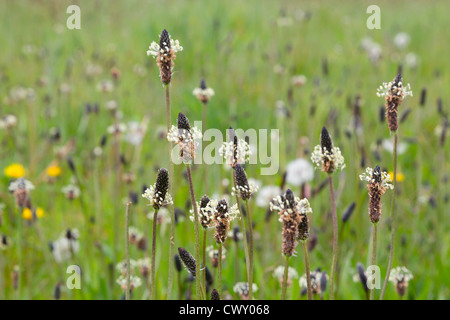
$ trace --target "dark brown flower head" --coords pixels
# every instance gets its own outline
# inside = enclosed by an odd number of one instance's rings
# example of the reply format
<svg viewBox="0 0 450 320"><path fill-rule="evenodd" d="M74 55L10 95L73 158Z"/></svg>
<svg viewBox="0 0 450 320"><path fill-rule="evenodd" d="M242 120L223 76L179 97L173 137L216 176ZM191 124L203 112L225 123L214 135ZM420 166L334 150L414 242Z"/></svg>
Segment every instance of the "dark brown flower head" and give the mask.
<svg viewBox="0 0 450 320"><path fill-rule="evenodd" d="M160 205L164 200L168 191L169 185L169 174L167 170L163 168L161 168L158 173L157 180L156 180L154 197L158 199L153 200L153 206L155 210L159 210L160 206Z"/></svg>
<svg viewBox="0 0 450 320"><path fill-rule="evenodd" d="M310 234L309 233L309 227L308 218L306 214L300 214L299 217L298 230L298 234L297 236L298 240L303 241L309 240L308 239Z"/></svg>
<svg viewBox="0 0 450 320"><path fill-rule="evenodd" d="M390 177L386 172L382 172L379 166L376 166L375 169L367 168L364 174L360 175L360 179L369 183L367 185L369 197L369 213L370 219L372 223L376 223L380 220L381 214L381 197L385 192L389 188L393 188L391 182Z"/></svg>
<svg viewBox="0 0 450 320"><path fill-rule="evenodd" d="M179 249L178 247L179 256L181 260L187 269L194 278L196 275L196 261L192 255L186 250L185 249L180 247Z"/></svg>
<svg viewBox="0 0 450 320"><path fill-rule="evenodd" d="M207 85L206 84L205 79L201 79L200 85L199 87L203 90L207 89Z"/></svg>
<svg viewBox="0 0 450 320"><path fill-rule="evenodd" d="M210 286L213 284L214 280L214 278L209 269L206 265L205 268L205 276L206 284Z"/></svg>
<svg viewBox="0 0 450 320"><path fill-rule="evenodd" d="M323 127L322 130L320 138L321 138L321 144L322 152L324 152L326 151L331 154L332 153L333 145L331 138L326 127Z"/></svg>
<svg viewBox="0 0 450 320"><path fill-rule="evenodd" d="M343 223L347 222L350 218L355 208L356 204L355 202L352 202L345 210L341 217Z"/></svg>
<svg viewBox="0 0 450 320"><path fill-rule="evenodd" d="M200 201L200 214L199 216L200 222L203 228L207 229L207 228L211 227L211 221L213 213L210 206L207 205L211 203L210 198L206 195L204 195Z"/></svg>
<svg viewBox="0 0 450 320"><path fill-rule="evenodd" d="M382 86L378 90L377 95L381 97L385 97L386 118L388 123L389 130L393 132L397 131L398 127L398 109L402 102L405 96L412 95L412 91L410 91L410 85L404 85L402 77L400 73L394 78L394 80L388 83L384 82Z"/></svg>
<svg viewBox="0 0 450 320"><path fill-rule="evenodd" d="M182 113L179 113L178 116L177 123L178 129L189 131L190 131L191 128L189 122L188 118Z"/></svg>
<svg viewBox="0 0 450 320"><path fill-rule="evenodd" d="M294 209L297 204L295 198L293 191L291 189L287 189L287 190L284 197L286 205L286 207L290 209Z"/></svg>
<svg viewBox="0 0 450 320"><path fill-rule="evenodd" d="M167 30L165 28L161 33L160 38L160 43L159 43L161 50L162 48L165 52L169 52L171 48L170 40L170 36Z"/></svg>
<svg viewBox="0 0 450 320"><path fill-rule="evenodd" d="M182 263L180 258L179 255L176 254L174 257L174 260L175 268L177 272L181 272L182 268Z"/></svg>
<svg viewBox="0 0 450 320"><path fill-rule="evenodd" d="M408 282L404 279L395 283L395 288L399 296L404 296L406 294L406 290L408 286Z"/></svg>
<svg viewBox="0 0 450 320"><path fill-rule="evenodd" d="M170 40L170 35L165 28L160 35L160 42L159 44L160 48L159 53L157 57L157 64L160 69L160 75L162 83L166 85L171 83L172 72L174 65L175 53L173 49L172 51Z"/></svg>
<svg viewBox="0 0 450 320"><path fill-rule="evenodd" d="M235 173L234 171L235 177L237 190L236 191L241 198L245 201L249 199L250 198L252 194L250 188L250 187L246 173L243 167L238 163L234 166Z"/></svg>
<svg viewBox="0 0 450 320"><path fill-rule="evenodd" d="M220 296L217 290L215 289L213 289L211 293L211 300L220 300Z"/></svg>
<svg viewBox="0 0 450 320"><path fill-rule="evenodd" d="M220 200L217 205L214 219L216 223L215 232L215 239L218 244L221 244L225 242L230 225L229 212L228 213L229 208L227 203L226 200Z"/></svg>
<svg viewBox="0 0 450 320"><path fill-rule="evenodd" d="M369 289L367 285L367 278L366 273L364 267L361 263L358 263L357 266L358 276L361 283L365 291L365 292L369 292Z"/></svg>

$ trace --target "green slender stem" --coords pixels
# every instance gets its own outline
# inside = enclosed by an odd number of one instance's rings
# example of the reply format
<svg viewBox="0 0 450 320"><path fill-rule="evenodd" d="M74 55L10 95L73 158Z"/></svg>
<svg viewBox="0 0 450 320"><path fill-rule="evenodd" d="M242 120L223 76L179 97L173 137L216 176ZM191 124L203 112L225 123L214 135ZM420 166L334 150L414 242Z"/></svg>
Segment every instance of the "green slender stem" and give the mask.
<svg viewBox="0 0 450 320"><path fill-rule="evenodd" d="M130 266L130 253L129 232L129 211L131 203L132 202L128 202L126 205L126 223L125 227L126 231L125 233L126 251L126 265L127 271L126 269L127 274L126 281L126 287L125 298L126 300L130 300L130 281L131 277Z"/></svg>
<svg viewBox="0 0 450 320"><path fill-rule="evenodd" d="M242 219L239 219L240 228L241 228L243 234L244 246L245 259L246 265L247 275L247 279L251 278L250 277L249 260L250 262L249 255L249 248L247 237L247 231L244 219L243 218L242 210L239 197L236 193L236 202ZM233 174L233 179L235 188L237 191L237 186L236 181L235 174Z"/></svg>
<svg viewBox="0 0 450 320"><path fill-rule="evenodd" d="M177 276L178 288L178 300L182 300L182 284L181 279L180 272L177 272Z"/></svg>
<svg viewBox="0 0 450 320"><path fill-rule="evenodd" d="M175 225L175 219L174 206L172 203L169 207L171 218L170 228L169 251L169 260L170 262L173 256L175 241L174 243ZM171 112L170 89L170 85L166 85L165 88L166 118L167 132L169 132L171 127ZM169 194L173 195L172 180L174 173L174 168L173 163L171 160L171 153L173 144L170 140L168 144L169 166ZM167 299L171 299L173 282L173 265L169 262L168 277Z"/></svg>
<svg viewBox="0 0 450 320"><path fill-rule="evenodd" d="M218 288L219 296L222 297L222 244L218 244L218 254L219 258L218 267Z"/></svg>
<svg viewBox="0 0 450 320"><path fill-rule="evenodd" d="M248 279L249 287L249 300L253 300L253 259L254 254L253 233L253 227L251 211L249 209L248 200L245 202L247 214L247 221L249 232L249 275Z"/></svg>
<svg viewBox="0 0 450 320"><path fill-rule="evenodd" d="M308 300L312 300L312 289L311 284L310 269L309 256L307 248L306 241L302 241L302 243L304 251L305 266L307 282L307 290Z"/></svg>
<svg viewBox="0 0 450 320"><path fill-rule="evenodd" d="M238 241L235 241L235 283L239 282L239 259L239 246Z"/></svg>
<svg viewBox="0 0 450 320"><path fill-rule="evenodd" d="M333 185L332 175L330 174L328 178L330 190L330 194L332 209L333 231L333 246L332 263L330 277L330 300L334 300L335 296L334 295L334 289L336 266L338 250L339 250L338 243L338 225L336 207L334 190Z"/></svg>
<svg viewBox="0 0 450 320"><path fill-rule="evenodd" d="M155 278L156 271L155 273L156 265L155 261L156 251L156 242L157 220L157 215L159 210L155 210L154 215L153 213L152 230L152 239L151 260L151 285L150 300L151 300L155 299L156 295L156 276Z"/></svg>
<svg viewBox="0 0 450 320"><path fill-rule="evenodd" d="M202 275L203 289L206 294L206 253L207 235L207 229L204 229L203 236L203 243L202 262Z"/></svg>
<svg viewBox="0 0 450 320"><path fill-rule="evenodd" d="M283 279L282 287L282 291L281 300L286 300L286 296L287 286L288 276L289 260L290 256L285 256L284 276Z"/></svg>
<svg viewBox="0 0 450 320"><path fill-rule="evenodd" d="M373 239L372 248L372 256L371 265L374 266L376 265L376 256L377 238L377 223L373 223L373 228L372 235ZM375 287L370 290L370 300L374 300L375 291Z"/></svg>
<svg viewBox="0 0 450 320"><path fill-rule="evenodd" d="M394 188L392 197L391 208L391 233L390 252L388 265L385 278L380 296L380 300L383 300L389 279L390 273L392 266L394 257L395 249L395 239L396 227L395 214L396 192L397 170L397 152L398 136L396 131L394 135L393 159L393 184Z"/></svg>
<svg viewBox="0 0 450 320"><path fill-rule="evenodd" d="M24 208L22 207L16 207L16 217L18 222L17 223L17 232L16 237L18 261L18 273L17 278L18 276L17 285L17 299L21 299L20 298L22 279L22 272L21 272L23 267L22 246L22 213Z"/></svg>
<svg viewBox="0 0 450 320"><path fill-rule="evenodd" d="M192 179L190 164L186 164L187 174L189 183L189 187L192 205L193 205L194 216L195 232L195 251L196 269L196 273L197 277L195 278L196 284L196 291L197 299L206 299L203 293L201 286L201 277L198 275L201 275L200 268L200 262L199 264L200 259L199 236L200 231L199 229L198 212L197 203L195 199L195 195L194 190Z"/></svg>

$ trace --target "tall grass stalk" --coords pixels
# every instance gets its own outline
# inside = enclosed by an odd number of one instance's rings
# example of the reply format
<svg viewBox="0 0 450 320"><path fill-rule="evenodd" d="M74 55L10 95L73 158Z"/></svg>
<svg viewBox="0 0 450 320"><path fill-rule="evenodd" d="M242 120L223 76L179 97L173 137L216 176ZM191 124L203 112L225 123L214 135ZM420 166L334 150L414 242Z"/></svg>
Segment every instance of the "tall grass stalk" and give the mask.
<svg viewBox="0 0 450 320"><path fill-rule="evenodd" d="M126 273L127 271L126 286L125 299L130 301L130 280L131 276L130 265L130 253L129 232L129 223L130 219L129 214L131 203L132 202L128 202L126 205L126 215L125 213L126 223L125 225L126 229L125 234L126 254L126 269L127 267Z"/></svg>
<svg viewBox="0 0 450 320"><path fill-rule="evenodd" d="M220 296L222 296L222 244L219 244L218 247L218 253L219 257L218 266L218 291Z"/></svg>
<svg viewBox="0 0 450 320"><path fill-rule="evenodd" d="M175 225L175 220L174 205L170 205L169 208L171 218L170 227L169 252L169 258L170 260L173 256L175 241L174 243ZM171 109L170 90L170 86L168 83L165 87L166 118L167 132L169 132L171 127ZM169 193L173 195L172 180L174 176L174 166L171 160L171 153L173 146L173 144L170 140L168 144L169 168ZM173 282L173 265L169 264L168 274L168 278L167 299L171 299Z"/></svg>
<svg viewBox="0 0 450 320"><path fill-rule="evenodd" d="M288 278L289 260L290 256L285 256L284 277L283 275L283 278L282 289L281 300L286 300L287 283L288 279Z"/></svg>
<svg viewBox="0 0 450 320"><path fill-rule="evenodd" d="M249 233L249 255L248 253L249 259L249 269L248 273L249 293L249 300L253 300L253 271L254 253L253 232L253 225L251 212L249 209L248 200L246 200L245 203L247 215L247 221Z"/></svg>
<svg viewBox="0 0 450 320"><path fill-rule="evenodd" d="M194 187L193 186L190 164L186 164L186 167L189 184L190 195L194 213L195 235L195 260L197 261L196 266L196 275L195 279L196 285L196 293L197 299L207 299L204 295L202 290L201 285L200 258L200 254L199 239L200 235L199 227L198 212L197 203L195 199Z"/></svg>
<svg viewBox="0 0 450 320"><path fill-rule="evenodd" d="M151 283L152 289L150 295L150 300L151 300L155 299L156 295L156 276L155 278L156 271L155 273L156 265L155 261L156 251L156 243L157 215L159 210L155 210L153 215L152 228L152 240L151 261Z"/></svg>
<svg viewBox="0 0 450 320"><path fill-rule="evenodd" d="M371 265L374 266L376 265L376 259L377 241L377 223L373 223L372 240L372 256ZM370 300L374 300L374 298L375 288L371 288L373 289L370 289Z"/></svg>
<svg viewBox="0 0 450 320"><path fill-rule="evenodd" d="M336 207L335 198L332 175L329 174L328 178L330 190L330 196L332 208L333 231L333 245L332 262L330 276L330 300L334 300L335 296L334 295L334 290L335 276L337 261L337 256L339 248L338 241L338 225Z"/></svg>
<svg viewBox="0 0 450 320"><path fill-rule="evenodd" d="M383 300L386 290L393 262L395 250L396 223L395 218L396 190L397 185L396 180L397 182L397 152L398 138L397 131L395 131L394 135L393 158L393 186L394 186L391 205L391 233L390 252L388 265L385 278L380 296L380 300Z"/></svg>
<svg viewBox="0 0 450 320"><path fill-rule="evenodd" d="M311 284L310 269L309 256L308 252L307 245L306 241L301 241L303 246L304 251L305 267L307 283L307 290L308 300L312 300L312 291Z"/></svg>

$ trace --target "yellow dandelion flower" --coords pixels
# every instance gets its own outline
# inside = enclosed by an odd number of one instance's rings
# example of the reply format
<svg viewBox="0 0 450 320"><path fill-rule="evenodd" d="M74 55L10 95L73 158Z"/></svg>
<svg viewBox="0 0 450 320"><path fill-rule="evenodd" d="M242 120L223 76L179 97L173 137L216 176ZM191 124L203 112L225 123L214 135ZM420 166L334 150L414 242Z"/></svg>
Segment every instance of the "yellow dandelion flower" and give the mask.
<svg viewBox="0 0 450 320"><path fill-rule="evenodd" d="M24 167L20 164L16 163L13 163L5 168L4 170L4 174L8 177L17 179L22 177L25 175L25 171Z"/></svg>
<svg viewBox="0 0 450 320"><path fill-rule="evenodd" d="M60 167L56 165L51 165L53 166L49 166L46 170L46 174L50 177L58 177L61 173L62 172L61 167Z"/></svg>
<svg viewBox="0 0 450 320"><path fill-rule="evenodd" d="M405 176L401 173L397 173L397 174L396 178L397 182L403 182L405 178ZM388 174L390 177L391 181L393 181L393 176L394 176L392 171L391 170Z"/></svg>
<svg viewBox="0 0 450 320"><path fill-rule="evenodd" d="M33 212L28 208L24 208L22 215L22 218L26 220L32 220L33 218ZM36 218L42 218L44 215L44 211L42 208L38 207L35 212L36 214Z"/></svg>

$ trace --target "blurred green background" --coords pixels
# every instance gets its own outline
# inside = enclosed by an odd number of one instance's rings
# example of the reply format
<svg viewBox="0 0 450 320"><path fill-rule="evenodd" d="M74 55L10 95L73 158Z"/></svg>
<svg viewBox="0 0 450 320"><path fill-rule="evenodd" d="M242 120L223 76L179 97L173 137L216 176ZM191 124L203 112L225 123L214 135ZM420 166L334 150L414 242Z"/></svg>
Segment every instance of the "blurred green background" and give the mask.
<svg viewBox="0 0 450 320"><path fill-rule="evenodd" d="M179 111L185 113L191 121L202 119L202 105L192 93L203 77L215 93L208 106L207 127L224 130L228 128L280 129L280 171L276 176L260 176L260 165L249 165L246 170L249 177L260 180L263 185L278 185L288 162L313 149L318 142L322 126L326 126L346 160L346 169L334 175L339 217L351 202L356 201L356 210L346 224L340 223L340 258L339 299L365 299L361 283L353 283L357 261L368 265L371 228L367 213L367 189L358 176L369 166L380 165L385 171L392 171L392 154L376 143L391 138L387 125L378 118L385 100L376 96L376 90L383 81L391 81L402 65L404 81L411 84L414 96L406 99L400 109L399 139L407 148L399 157L399 171L404 177L398 188L397 208L398 226L395 266L406 266L414 274L405 299L446 299L450 297L448 203L448 142L440 144L442 127L448 113L449 81L448 1L376 1L381 10L381 30L369 30L366 26L368 1L184 1L1 1L0 6L0 117L10 114L17 116L17 125L10 130L0 129L0 169L17 162L26 168L26 176L36 187L31 194L33 204L44 209L45 216L31 223L24 221L22 279L20 295L12 288L12 271L17 262L17 215L13 197L7 190L9 178L1 174L0 201L4 206L0 232L13 240L11 248L0 251L0 299L51 299L57 282L65 283L67 265L78 264L82 269L82 290L68 290L62 285L62 299L119 299L122 294L110 271L111 267L125 258L124 206L130 191L139 194L139 202L132 207L132 223L151 240L151 221L145 217L152 210L140 196L142 185L154 184L157 168L168 166L167 141L158 137L166 124L164 94L155 60L145 53L164 28L185 48L177 54L171 88L173 125ZM282 264L281 247L281 224L274 215L266 226L266 209L254 206L255 230L261 237L256 243L255 283L260 287L255 296L261 299L280 299L279 281L272 276L273 269ZM128 184L115 182L113 138L106 130L114 121L107 109L107 102L116 100L124 123L150 118L142 146L133 146L121 139L120 149L126 160L119 171L135 173L135 180ZM312 198L311 230L318 238L317 246L310 253L311 268L330 272L332 229L327 189ZM63 173L50 185L43 177L57 150L73 138L76 144L70 155L74 162L82 185L82 199L89 216L102 216L101 224L91 225L86 221L81 201L67 201L60 190L74 178L65 160L59 161ZM189 219L188 188L183 166L176 166L174 189L175 206L185 212L186 218L176 226L175 247L183 247L194 253L194 228ZM218 165L210 168L206 178L200 165L193 172L197 200L204 194L223 194L222 179L231 177L231 172ZM169 262L169 226L167 219L158 226L157 261L158 298L165 298ZM68 262L56 263L48 247L67 227L80 230L80 251ZM379 226L378 259L383 279L388 260L390 232L389 211L392 191L383 197L383 216ZM226 245L228 252L224 265L224 289L233 296L235 252L230 238ZM81 9L81 30L68 30L66 7L76 3ZM358 135L353 125L355 100L359 95L362 129ZM303 254L298 246L299 253L290 263L300 275L304 273ZM91 156L104 134L108 140L100 160ZM296 279L288 290L288 297L305 299ZM32 88L31 98L17 99L13 94L17 88ZM104 79L114 83L114 90L104 93L97 88ZM49 142L49 132L54 126L60 129L61 141ZM311 186L314 190L327 176L317 170ZM119 233L114 241L113 212L119 212ZM133 292L134 299L146 298L145 285ZM86 103L99 105L99 113L86 114ZM132 259L144 258L149 253L132 248ZM307 80L302 86L296 86L292 78L303 74ZM386 294L386 299L398 299L391 283ZM243 246L240 242L240 274L244 275ZM110 70L115 67L120 71L120 80L113 81ZM422 87L427 89L425 106L419 104ZM188 289L187 272L182 270L181 280ZM173 297L178 296L176 276ZM365 146L364 160L358 146ZM287 110L288 118L276 111ZM204 179L208 180L208 190L204 189Z"/></svg>

